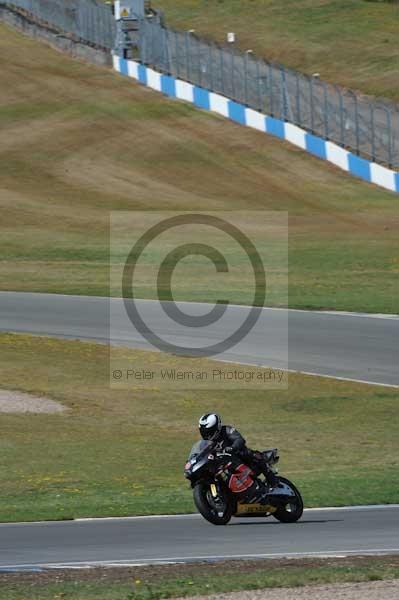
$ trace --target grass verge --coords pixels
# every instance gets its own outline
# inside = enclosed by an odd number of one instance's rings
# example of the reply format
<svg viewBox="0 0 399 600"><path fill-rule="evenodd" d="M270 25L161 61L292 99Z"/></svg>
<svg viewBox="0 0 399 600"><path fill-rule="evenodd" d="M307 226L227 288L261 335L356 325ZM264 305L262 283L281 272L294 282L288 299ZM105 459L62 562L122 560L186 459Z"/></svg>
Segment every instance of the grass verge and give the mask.
<svg viewBox="0 0 399 600"><path fill-rule="evenodd" d="M191 492L181 473L189 450L198 436L196 425L199 415L212 409L220 410L226 422L236 424L252 447L279 447L281 452L281 473L293 479L301 489L307 506L382 503L391 503L399 494L398 390L300 375L289 375L289 390L218 390L210 400L209 390L182 391L156 387L142 391L137 386L130 389L109 389L109 349L103 345L3 333L0 337L2 360L0 366L0 388L47 396L64 404L69 410L56 414L1 414L0 521L15 521L100 516L190 512L194 511ZM112 356L135 363L146 360L154 367L167 366L172 359L160 353L143 352L114 348ZM208 361L198 360L198 368L205 367ZM182 367L189 359L178 358Z"/></svg>
<svg viewBox="0 0 399 600"><path fill-rule="evenodd" d="M184 597L245 590L313 586L319 584L330 584L392 580L399 578L399 560L397 556L382 557L360 557L345 559L311 560L307 559L258 561L246 562L242 561L189 565L175 565L168 567L156 567L82 570L49 572L37 574L8 574L0 575L0 599L19 600L27 597L31 600L51 600L55 598L81 600L99 599L104 600L159 600L163 598ZM309 587L309 597L313 596Z"/></svg>
<svg viewBox="0 0 399 600"><path fill-rule="evenodd" d="M109 212L116 211L167 209L176 211L255 210L289 211L289 302L291 307L370 311L399 313L399 221L396 196L355 179L331 166L287 144L176 101L164 99L156 93L104 69L84 65L0 25L0 47L2 82L0 93L0 118L2 133L0 156L0 202L2 206L0 248L0 289L7 290L98 295L115 294L109 287ZM209 300L209 290L203 287L193 295L195 281L189 280L184 300ZM207 7L211 12L219 6L227 7L227 3L212 3ZM243 301L237 286L232 297L237 302Z"/></svg>
<svg viewBox="0 0 399 600"><path fill-rule="evenodd" d="M155 4L165 10L168 24L188 30L194 28L198 34L207 34L221 41L225 41L227 32L232 31L236 32L239 46L244 50L251 48L260 55L310 74L317 72L324 79L371 94L399 100L399 51L395 42L399 32L399 25L397 17L397 7L394 2L382 2L367 0L287 0L283 2L276 0L224 0L217 2L206 0L158 0Z"/></svg>

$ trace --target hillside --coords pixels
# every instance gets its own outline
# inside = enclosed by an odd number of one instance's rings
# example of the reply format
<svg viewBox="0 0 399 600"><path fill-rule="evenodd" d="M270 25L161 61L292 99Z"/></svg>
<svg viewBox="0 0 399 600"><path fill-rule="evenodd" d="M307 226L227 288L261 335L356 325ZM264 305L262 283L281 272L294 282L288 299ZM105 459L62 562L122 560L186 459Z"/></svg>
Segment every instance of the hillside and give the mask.
<svg viewBox="0 0 399 600"><path fill-rule="evenodd" d="M308 74L319 73L322 78L370 94L399 100L399 48L396 42L399 34L398 6L394 3L369 0L271 0L222 0L216 3L205 0L153 0L153 5L164 9L168 24L183 29L195 29L198 35L205 34L224 42L228 31L236 32L238 45L245 50L251 48L262 57L279 62Z"/></svg>
<svg viewBox="0 0 399 600"><path fill-rule="evenodd" d="M40 43L0 26L1 83L0 92L0 121L1 125L0 166L1 237L0 242L0 289L108 295L108 223L110 210L169 208L180 210L271 209L290 211L290 306L393 312L399 312L398 299L399 248L397 196L357 180L289 145L173 100L169 100L110 71L76 62ZM207 300L207 290L203 290L203 299Z"/></svg>

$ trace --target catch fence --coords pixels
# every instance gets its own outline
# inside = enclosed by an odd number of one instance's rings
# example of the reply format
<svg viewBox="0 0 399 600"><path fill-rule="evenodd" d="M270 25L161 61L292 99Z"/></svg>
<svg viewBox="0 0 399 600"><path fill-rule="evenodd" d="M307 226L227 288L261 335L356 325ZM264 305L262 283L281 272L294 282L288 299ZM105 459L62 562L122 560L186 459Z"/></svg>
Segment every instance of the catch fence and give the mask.
<svg viewBox="0 0 399 600"><path fill-rule="evenodd" d="M223 46L201 38L191 32L176 31L164 26L158 18L138 18L133 41L128 48L136 45L140 61L144 64L220 94L261 112L297 125L315 135L334 142L374 161L399 168L399 109L394 103L365 96L326 82L315 76L307 76L296 71L255 57L250 51L244 52L237 50L233 44ZM87 43L110 51L119 46L120 39L125 40L124 34L117 39L118 28L110 5L93 0L1 0L3 4L25 12L38 20Z"/></svg>
<svg viewBox="0 0 399 600"><path fill-rule="evenodd" d="M61 32L71 35L77 40L81 40L94 46L103 48L111 51L114 47L116 34L116 23L112 13L111 6L94 0L7 0L4 4L33 16L42 23L48 25Z"/></svg>
<svg viewBox="0 0 399 600"><path fill-rule="evenodd" d="M317 77L304 75L294 70L257 58L250 52L237 51L233 46L222 46L199 37L193 33L172 30L148 19L143 19L140 24L139 54L141 62L156 69L223 95L247 106L282 120L293 123L318 136L334 142L374 161L399 167L399 115L398 108L392 103L371 98L325 82Z"/></svg>

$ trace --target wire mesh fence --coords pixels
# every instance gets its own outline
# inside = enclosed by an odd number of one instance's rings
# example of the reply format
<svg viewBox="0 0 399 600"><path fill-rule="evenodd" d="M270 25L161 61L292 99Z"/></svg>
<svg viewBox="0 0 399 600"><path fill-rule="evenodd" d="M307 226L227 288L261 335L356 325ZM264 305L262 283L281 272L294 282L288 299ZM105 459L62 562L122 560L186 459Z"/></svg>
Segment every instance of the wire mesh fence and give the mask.
<svg viewBox="0 0 399 600"><path fill-rule="evenodd" d="M255 57L251 52L239 52L231 45L227 47L202 39L190 32L176 31L166 27L156 19L144 18L138 21L138 49L141 62L164 72L223 95L245 105L277 118L297 125L316 135L332 141L374 161L399 168L399 110L393 103L364 96L300 73ZM24 11L36 19L89 44L111 50L116 46L117 26L110 6L94 0L6 0L5 4Z"/></svg>
<svg viewBox="0 0 399 600"><path fill-rule="evenodd" d="M77 39L93 45L110 50L114 47L116 32L116 24L110 6L93 0L6 0L5 5L24 11L38 20L53 27L58 31L70 34Z"/></svg>
<svg viewBox="0 0 399 600"><path fill-rule="evenodd" d="M327 83L314 76L310 77L276 64L270 63L256 57L250 52L243 53L232 47L221 46L203 39L189 32L175 31L145 18L140 24L140 34L139 49L141 62L164 72L211 90L264 113L295 124L316 135L332 141L372 160L392 166L399 166L399 111L393 103L376 100Z"/></svg>

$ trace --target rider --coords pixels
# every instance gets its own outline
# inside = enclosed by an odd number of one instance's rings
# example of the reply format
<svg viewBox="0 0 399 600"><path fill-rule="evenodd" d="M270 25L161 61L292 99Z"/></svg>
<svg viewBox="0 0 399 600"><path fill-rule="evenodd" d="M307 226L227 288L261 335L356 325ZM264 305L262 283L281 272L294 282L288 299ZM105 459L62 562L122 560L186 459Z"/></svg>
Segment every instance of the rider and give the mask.
<svg viewBox="0 0 399 600"><path fill-rule="evenodd" d="M269 486L274 487L278 485L278 478L270 467L265 461L262 454L247 447L245 439L242 436L234 427L222 424L221 417L215 413L207 413L202 416L199 421L199 428L200 434L203 439L217 442L220 444L220 449L238 456L250 467L258 472L263 473Z"/></svg>

